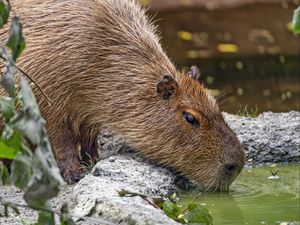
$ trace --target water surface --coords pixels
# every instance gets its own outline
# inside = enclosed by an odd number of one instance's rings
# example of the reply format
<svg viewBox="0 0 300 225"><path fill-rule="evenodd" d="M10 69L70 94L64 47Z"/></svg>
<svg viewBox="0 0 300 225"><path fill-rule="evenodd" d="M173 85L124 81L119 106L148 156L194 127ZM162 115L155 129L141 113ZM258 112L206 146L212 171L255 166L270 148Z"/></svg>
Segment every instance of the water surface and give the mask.
<svg viewBox="0 0 300 225"><path fill-rule="evenodd" d="M235 182L231 186L229 193L203 193L196 202L208 208L211 212L214 221L214 225L244 225L242 224L252 225L267 224L265 225L283 224L287 224L282 222L297 221L300 225L300 201L299 197L300 175L300 165L291 165L287 166L282 166L274 168L267 167L251 169L245 169ZM196 193L184 193L181 198L182 204L189 203ZM271 174L270 169L274 172L278 171L279 179L273 180L268 179Z"/></svg>

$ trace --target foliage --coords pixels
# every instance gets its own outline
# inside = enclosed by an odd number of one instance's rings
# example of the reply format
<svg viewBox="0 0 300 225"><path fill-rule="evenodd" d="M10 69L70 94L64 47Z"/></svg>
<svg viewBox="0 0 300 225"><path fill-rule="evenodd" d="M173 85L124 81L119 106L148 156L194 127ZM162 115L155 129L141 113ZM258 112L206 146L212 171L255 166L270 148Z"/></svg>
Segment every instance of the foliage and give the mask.
<svg viewBox="0 0 300 225"><path fill-rule="evenodd" d="M7 169L0 160L0 186L2 185L6 185L10 183L10 178L9 173Z"/></svg>
<svg viewBox="0 0 300 225"><path fill-rule="evenodd" d="M237 113L237 115L245 117L256 118L258 115L258 109L256 106L254 110L253 108L250 109L249 110L247 104L244 108L240 108L240 109Z"/></svg>
<svg viewBox="0 0 300 225"><path fill-rule="evenodd" d="M163 210L166 215L171 218L183 224L204 225L211 225L212 223L212 218L208 210L202 206L198 204L194 203L194 201L188 204L186 208L182 209L182 206L179 205L175 202L169 201L171 200L166 200L163 205Z"/></svg>
<svg viewBox="0 0 300 225"><path fill-rule="evenodd" d="M0 56L5 66L5 71L1 76L1 84L9 96L0 96L0 105L1 119L3 122L3 129L0 141L0 158L12 160L10 176L6 167L0 162L0 185L12 184L24 191L24 199L27 203L26 207L38 210L38 221L35 225L40 225L44 224L55 225L54 212L52 209L50 199L58 195L60 185L64 183L54 158L45 127L45 121L41 115L34 96L27 81L22 78L20 82L21 86L20 90L16 89L15 72L17 68L15 62L25 48L26 44L22 32L22 25L19 18L15 16L12 19L8 39L6 46L0 46ZM10 12L10 5L8 1L0 0L0 27L1 29L8 20ZM18 207L24 207L15 203L8 202L0 198L0 202L4 207L4 212L0 212L0 216L8 216L8 209L12 209L15 213L19 214ZM61 215L61 224L67 225L75 223L69 217L64 205L64 209Z"/></svg>
<svg viewBox="0 0 300 225"><path fill-rule="evenodd" d="M164 200L161 198L151 198L145 195L124 190L118 191L119 197L133 197L138 196L142 198L155 207L162 209L165 214L170 218L182 224L199 225L212 225L212 218L208 210L202 206L195 203L196 199L200 196L201 193L197 194L191 202L184 208L177 203L178 199L175 193L168 199Z"/></svg>
<svg viewBox="0 0 300 225"><path fill-rule="evenodd" d="M292 24L292 28L295 33L300 34L300 6L298 6L294 11L293 15Z"/></svg>

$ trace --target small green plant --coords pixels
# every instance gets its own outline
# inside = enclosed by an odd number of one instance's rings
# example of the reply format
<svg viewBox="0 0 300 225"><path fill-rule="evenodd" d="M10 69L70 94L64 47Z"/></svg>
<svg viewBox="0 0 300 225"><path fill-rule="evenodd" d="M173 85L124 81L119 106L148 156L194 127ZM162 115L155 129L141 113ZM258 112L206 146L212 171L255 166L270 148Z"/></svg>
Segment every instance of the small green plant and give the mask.
<svg viewBox="0 0 300 225"><path fill-rule="evenodd" d="M18 216L20 213L18 207L28 207L38 212L38 221L34 225L42 225L46 224L51 225L55 225L54 214L50 200L58 194L59 188L64 182L61 176L54 157L45 127L45 121L42 117L35 99L27 80L21 77L20 90L16 88L15 72L19 72L27 77L30 77L14 64L26 46L22 31L22 25L18 16L13 16L11 22L11 26L9 32L8 39L5 46L0 46L0 59L6 70L1 75L1 85L7 93L7 96L0 96L0 109L2 125L2 133L0 139L0 158L12 160L12 162L9 175L7 168L0 161L0 185L12 184L24 191L24 199L27 205L20 204L7 201L0 196L0 203L3 207L3 212L0 211L0 217L8 217L8 210L13 210ZM0 0L0 29L7 23L11 9L9 1L4 0ZM67 225L75 224L69 217L65 206L59 214L61 217L60 224Z"/></svg>
<svg viewBox="0 0 300 225"><path fill-rule="evenodd" d="M241 107L239 111L238 110L237 115L245 117L255 118L257 117L259 113L258 114L258 109L256 105L255 109L252 108L250 109L249 110L247 105L243 108Z"/></svg>
<svg viewBox="0 0 300 225"><path fill-rule="evenodd" d="M204 207L199 204L195 203L196 199L198 198L201 193L199 193L187 206L183 208L182 206L177 203L179 201L173 196L170 201L169 199L164 202L162 208L165 214L169 217L180 223L185 224L192 224L211 225L213 222L212 217L209 212L207 208Z"/></svg>
<svg viewBox="0 0 300 225"><path fill-rule="evenodd" d="M178 204L178 199L175 193L169 198L165 200L161 198L152 198L148 196L142 194L131 192L124 190L119 191L119 196L124 197L131 197L138 196L142 198L148 202L155 207L162 209L165 214L170 218L182 224L199 225L212 225L213 221L212 217L207 209L199 204L195 203L196 199L200 196L201 193L195 196L193 200L185 207Z"/></svg>
<svg viewBox="0 0 300 225"><path fill-rule="evenodd" d="M293 15L292 24L292 30L295 32L293 33L300 34L300 6L298 6L294 11Z"/></svg>
<svg viewBox="0 0 300 225"><path fill-rule="evenodd" d="M90 173L96 164L92 158L90 154L86 153L86 154L88 158L88 162L82 161L81 162L81 168L85 170L83 171L87 171L84 173L86 174Z"/></svg>

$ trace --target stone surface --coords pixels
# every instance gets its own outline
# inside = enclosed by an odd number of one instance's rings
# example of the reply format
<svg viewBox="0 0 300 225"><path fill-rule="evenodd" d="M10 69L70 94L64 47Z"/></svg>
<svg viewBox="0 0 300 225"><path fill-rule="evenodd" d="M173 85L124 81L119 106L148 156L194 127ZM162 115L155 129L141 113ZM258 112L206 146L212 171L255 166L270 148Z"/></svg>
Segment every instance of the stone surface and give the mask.
<svg viewBox="0 0 300 225"><path fill-rule="evenodd" d="M120 197L118 192L124 190L151 196L166 196L171 190L175 189L173 175L165 169L155 167L140 158L135 158L131 155L124 155L122 156L115 156L113 159L109 158L98 163L90 174L86 176L78 183L74 189L74 194L76 201L76 205L72 212L75 217L81 217L89 215L100 218L118 224L133 224L137 225L154 224L178 224L166 216L161 211L150 204L140 196L132 197Z"/></svg>
<svg viewBox="0 0 300 225"><path fill-rule="evenodd" d="M7 218L4 218L0 217L0 225L27 225L36 223L37 215L36 211L34 211L28 208L19 208L20 212L20 215L16 215L13 211L9 211L9 215L11 215ZM1 197L6 200L15 203L25 205L25 201L23 199L23 192L18 188L11 186L0 186L0 197ZM58 196L52 200L52 204L54 212L55 211L59 211L63 203L68 202L70 202L70 199L72 195L73 186L72 185L68 185L61 188L61 190ZM3 208L0 204L0 212L3 212ZM56 220L58 223L59 219L58 216L56 216Z"/></svg>
<svg viewBox="0 0 300 225"><path fill-rule="evenodd" d="M256 118L250 118L237 116L224 113L225 118L229 125L236 133L239 139L245 148L248 160L247 164L256 166L261 164L272 163L281 163L300 162L300 112L292 111L288 113L278 113L266 112L260 115Z"/></svg>
<svg viewBox="0 0 300 225"><path fill-rule="evenodd" d="M132 149L127 147L122 139L112 135L107 131L103 131L98 139L102 149L102 155L105 159L96 164L92 172L86 176L74 187L65 187L60 194L60 196L53 201L57 210L63 201L68 200L74 205L72 212L75 218L85 217L85 221L78 221L77 224L87 225L94 224L102 224L106 225L121 224L144 224L178 224L165 216L160 210L155 208L141 197L120 197L117 192L123 189L129 191L154 196L163 196L177 189L174 184L177 177L165 169L159 167L139 157L135 154L131 153ZM268 163L277 163L300 162L300 112L278 113L272 113L268 112L260 115L256 118L249 118L232 115L224 113L225 118L245 147L248 160L247 164L251 166L255 166ZM0 195L15 202L22 203L22 192L15 188L11 187L0 187ZM35 220L36 214L30 210L25 210L21 209L21 218L31 222ZM20 224L20 218L18 219L12 214L11 218L7 219L0 218L0 224L5 224L9 225ZM121 155L114 155L119 153L124 153ZM186 184L187 182L181 179Z"/></svg>

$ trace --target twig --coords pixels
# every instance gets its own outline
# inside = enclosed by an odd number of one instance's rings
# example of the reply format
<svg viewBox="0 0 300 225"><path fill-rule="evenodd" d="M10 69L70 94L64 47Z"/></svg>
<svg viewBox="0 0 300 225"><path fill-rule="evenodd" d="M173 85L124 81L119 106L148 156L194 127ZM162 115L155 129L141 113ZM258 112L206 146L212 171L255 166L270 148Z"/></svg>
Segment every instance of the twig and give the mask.
<svg viewBox="0 0 300 225"><path fill-rule="evenodd" d="M199 192L192 200L190 203L191 204L193 204L202 193L203 192ZM184 213L188 210L188 206L187 206L177 215L180 215Z"/></svg>
<svg viewBox="0 0 300 225"><path fill-rule="evenodd" d="M127 191L123 189L120 191L118 191L119 196L122 197L134 197L138 196L145 200L146 201L151 205L156 208L161 208L154 202L157 200L161 200L161 198L156 197L152 198L146 195L139 193Z"/></svg>
<svg viewBox="0 0 300 225"><path fill-rule="evenodd" d="M15 68L30 80L39 90L42 94L48 101L50 104L50 106L54 103L47 95L43 90L37 83L33 78L32 78L24 71L16 65L15 64Z"/></svg>
<svg viewBox="0 0 300 225"><path fill-rule="evenodd" d="M16 69L31 81L38 89L47 100L50 104L49 104L50 106L54 103L47 95L34 79L30 77L27 73L16 65L14 65ZM0 56L0 58L6 61L6 59L4 57ZM5 63L3 62L2 62L3 64Z"/></svg>

